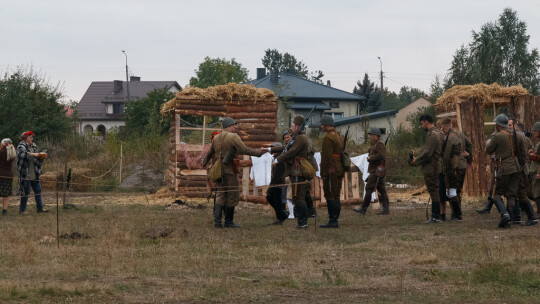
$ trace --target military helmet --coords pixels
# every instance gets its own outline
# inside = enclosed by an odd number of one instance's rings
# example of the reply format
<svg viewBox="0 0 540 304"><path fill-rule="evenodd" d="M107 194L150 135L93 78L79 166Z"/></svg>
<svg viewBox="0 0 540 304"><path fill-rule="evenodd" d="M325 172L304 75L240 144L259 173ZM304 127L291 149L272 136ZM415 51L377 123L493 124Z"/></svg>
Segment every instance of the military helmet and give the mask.
<svg viewBox="0 0 540 304"><path fill-rule="evenodd" d="M322 125L335 126L335 123L333 117L329 115L323 115L323 116L320 121L321 126Z"/></svg>
<svg viewBox="0 0 540 304"><path fill-rule="evenodd" d="M224 119L223 117L222 123L222 127L225 128L226 128L237 123L233 118L229 117L225 117Z"/></svg>
<svg viewBox="0 0 540 304"><path fill-rule="evenodd" d="M540 131L540 122L535 122L535 124L533 126L532 131Z"/></svg>
<svg viewBox="0 0 540 304"><path fill-rule="evenodd" d="M369 134L371 134L376 135L380 137L381 136L381 132L380 128L372 127L371 127L368 133Z"/></svg>
<svg viewBox="0 0 540 304"><path fill-rule="evenodd" d="M508 117L504 114L499 114L493 121L498 125L504 128L508 128Z"/></svg>

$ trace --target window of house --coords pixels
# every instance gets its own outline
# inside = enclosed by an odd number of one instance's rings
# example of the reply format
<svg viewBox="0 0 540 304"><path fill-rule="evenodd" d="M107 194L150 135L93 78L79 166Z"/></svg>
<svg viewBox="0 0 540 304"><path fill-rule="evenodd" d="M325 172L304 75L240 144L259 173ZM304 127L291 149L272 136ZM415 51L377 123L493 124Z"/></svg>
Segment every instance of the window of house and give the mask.
<svg viewBox="0 0 540 304"><path fill-rule="evenodd" d="M330 107L333 108L339 108L339 102L337 101L330 101L329 104Z"/></svg>
<svg viewBox="0 0 540 304"><path fill-rule="evenodd" d="M122 104L114 104L113 107L113 114L123 114L124 112L124 105Z"/></svg>
<svg viewBox="0 0 540 304"><path fill-rule="evenodd" d="M335 119L339 119L343 118L343 112L338 112L334 113L328 113L326 114L330 115Z"/></svg>

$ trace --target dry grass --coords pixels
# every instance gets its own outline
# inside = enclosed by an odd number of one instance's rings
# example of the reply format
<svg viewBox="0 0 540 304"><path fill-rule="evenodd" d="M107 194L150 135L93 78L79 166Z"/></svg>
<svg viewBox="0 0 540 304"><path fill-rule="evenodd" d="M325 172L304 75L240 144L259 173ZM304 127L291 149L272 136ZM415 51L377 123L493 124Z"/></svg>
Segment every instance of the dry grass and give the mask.
<svg viewBox="0 0 540 304"><path fill-rule="evenodd" d="M529 94L527 90L520 85L508 87L504 87L496 83L489 84L479 83L474 85L457 85L444 92L443 95L437 98L437 105L445 107L452 103L459 102L460 99L477 99L483 101L490 101L494 98L499 97L504 97L525 96Z"/></svg>
<svg viewBox="0 0 540 304"><path fill-rule="evenodd" d="M0 301L27 303L262 303L368 303L499 302L535 302L540 294L540 243L538 227L497 230L498 215L480 216L473 212L471 204L465 208L465 222L424 226L425 210L422 205L392 205L392 215L384 217L375 216L371 209L364 218L344 207L339 230L315 230L313 218L307 231L297 231L293 221L287 221L282 227L268 226L272 219L271 211L255 205L237 209L236 221L243 229L212 229L211 207L201 200L189 204L195 208L184 207L166 208L171 201L165 197L138 196L70 198L80 209L60 210L60 234L77 232L89 235L88 239L61 240L60 248L56 248L56 209L47 214L35 214L31 199L29 215L17 216L15 207L11 207L7 216L0 218ZM140 237L143 232L153 227L168 227L174 230L167 238L154 240ZM326 210L319 210L319 222L326 221Z"/></svg>

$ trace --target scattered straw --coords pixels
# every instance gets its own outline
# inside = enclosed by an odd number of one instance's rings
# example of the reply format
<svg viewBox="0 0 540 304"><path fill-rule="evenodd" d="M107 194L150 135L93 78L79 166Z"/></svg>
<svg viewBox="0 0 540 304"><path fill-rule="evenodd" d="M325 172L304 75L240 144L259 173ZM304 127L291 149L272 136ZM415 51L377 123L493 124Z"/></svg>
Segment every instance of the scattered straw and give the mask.
<svg viewBox="0 0 540 304"><path fill-rule="evenodd" d="M177 103L181 102L183 96L193 96L193 98L203 101L214 101L220 98L231 101L235 98L250 98L257 102L257 100L267 100L275 96L274 92L268 89L262 88L256 88L252 85L245 85L234 83L229 83L225 85L220 85L203 89L195 87L188 87L177 93L175 97L163 105L161 111L161 115L167 115L167 112L175 108Z"/></svg>
<svg viewBox="0 0 540 304"><path fill-rule="evenodd" d="M525 96L529 94L527 90L520 85L509 87L503 87L496 83L489 85L482 83L474 85L457 85L444 92L442 96L438 98L436 104L444 107L450 104L457 103L461 99L475 99L480 100L483 102L492 100L498 97L508 97Z"/></svg>

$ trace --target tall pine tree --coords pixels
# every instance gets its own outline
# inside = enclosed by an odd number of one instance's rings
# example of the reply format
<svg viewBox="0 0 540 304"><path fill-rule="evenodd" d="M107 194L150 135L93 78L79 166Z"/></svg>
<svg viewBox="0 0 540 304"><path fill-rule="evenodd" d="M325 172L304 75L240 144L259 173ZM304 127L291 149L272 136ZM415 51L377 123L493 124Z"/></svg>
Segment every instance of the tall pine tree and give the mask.
<svg viewBox="0 0 540 304"><path fill-rule="evenodd" d="M382 92L379 88L375 86L374 82L371 82L367 73L366 73L361 83L359 80L353 90L353 94L358 94L356 95L364 96L367 100L359 102L359 112L373 112L378 111L381 105L382 101Z"/></svg>

